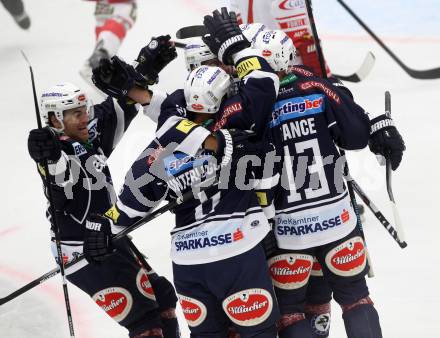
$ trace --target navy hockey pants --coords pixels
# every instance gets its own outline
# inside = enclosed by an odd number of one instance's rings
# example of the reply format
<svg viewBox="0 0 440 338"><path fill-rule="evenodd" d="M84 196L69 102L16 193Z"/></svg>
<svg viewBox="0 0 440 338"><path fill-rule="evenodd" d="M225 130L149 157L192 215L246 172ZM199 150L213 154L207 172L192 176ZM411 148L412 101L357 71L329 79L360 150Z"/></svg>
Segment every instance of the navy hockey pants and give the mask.
<svg viewBox="0 0 440 338"><path fill-rule="evenodd" d="M160 316L161 312L176 307L177 299L175 292L171 283L163 277L159 276L155 273L148 273L140 267L126 244L121 241L117 251L106 260L98 265L88 264L83 268L67 276L68 280L88 294L105 312L121 325L128 329L131 337L153 328L162 328L162 322Z"/></svg>
<svg viewBox="0 0 440 338"><path fill-rule="evenodd" d="M251 337L266 338L275 338L277 334L276 329L276 324L279 314L263 248L260 244L252 249L240 255L216 262L194 265L183 265L173 264L174 282L182 308L193 338L198 337L223 338L228 337L228 328L232 326L241 338Z"/></svg>
<svg viewBox="0 0 440 338"><path fill-rule="evenodd" d="M355 228L350 234L339 240L322 246L304 250L287 250L279 249L275 255L269 261L271 274L274 281L275 290L282 315L297 314L304 313L311 265L314 255L320 264L325 278L336 302L340 304L344 312L344 319L347 328L347 320L351 321L350 312L357 307L362 308L366 315L371 317L371 322L349 324L353 332L365 330L367 325L375 327L374 335L349 335L349 337L381 337L379 321L377 313L368 297L369 293L365 278L368 268L365 247L359 229ZM321 280L323 287L315 296L309 295L309 299L316 299L329 300L329 290L325 282ZM280 266L287 267L287 270L279 270ZM313 283L320 283L320 279L315 279ZM321 321L321 325L325 326L327 324ZM316 330L324 328L315 327Z"/></svg>

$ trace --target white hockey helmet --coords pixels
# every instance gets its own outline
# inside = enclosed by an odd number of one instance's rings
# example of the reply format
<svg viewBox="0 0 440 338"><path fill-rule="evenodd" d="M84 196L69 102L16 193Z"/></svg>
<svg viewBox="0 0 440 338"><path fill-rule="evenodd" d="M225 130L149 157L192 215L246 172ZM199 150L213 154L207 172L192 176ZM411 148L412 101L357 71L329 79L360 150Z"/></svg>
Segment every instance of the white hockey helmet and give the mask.
<svg viewBox="0 0 440 338"><path fill-rule="evenodd" d="M203 41L201 37L197 37L192 39L187 43L185 47L184 52L185 61L188 72L189 72L198 67L202 65L203 62L210 60L217 59L217 57L212 53L207 45Z"/></svg>
<svg viewBox="0 0 440 338"><path fill-rule="evenodd" d="M219 67L213 66L201 66L191 71L187 78L184 88L184 93L186 101L187 109L194 112L201 113L215 114L218 110L222 102L223 97L228 94L231 84L231 78L224 70Z"/></svg>
<svg viewBox="0 0 440 338"><path fill-rule="evenodd" d="M49 113L53 113L56 119L60 122L64 129L63 118L64 120L63 112L69 109L85 106L88 106L88 98L84 91L70 83L62 83L49 88L42 93L40 105L40 113L44 123L49 126Z"/></svg>
<svg viewBox="0 0 440 338"><path fill-rule="evenodd" d="M286 33L280 30L269 30L257 35L254 47L261 50L261 54L275 71L287 71L289 66L292 65L296 55L296 49L292 41Z"/></svg>
<svg viewBox="0 0 440 338"><path fill-rule="evenodd" d="M258 23L252 23L248 24L240 24L239 26L243 34L249 42L250 42L253 46L255 42L257 37L258 36L264 31L268 29L264 24Z"/></svg>

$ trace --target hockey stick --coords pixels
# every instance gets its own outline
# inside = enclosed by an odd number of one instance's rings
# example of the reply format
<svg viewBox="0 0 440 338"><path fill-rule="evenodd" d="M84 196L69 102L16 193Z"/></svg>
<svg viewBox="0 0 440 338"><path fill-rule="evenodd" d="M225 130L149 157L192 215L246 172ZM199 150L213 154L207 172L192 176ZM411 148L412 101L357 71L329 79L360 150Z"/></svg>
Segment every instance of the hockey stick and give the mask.
<svg viewBox="0 0 440 338"><path fill-rule="evenodd" d="M402 242L405 242L406 238L399 213L395 202L392 190L392 171L390 159L386 159L386 180L387 190L391 205L393 213L396 228L398 237ZM389 91L385 91L385 113L391 117L391 95Z"/></svg>
<svg viewBox="0 0 440 338"><path fill-rule="evenodd" d="M327 78L327 75L324 58L320 42L315 23L310 0L305 0L306 7L309 20L311 26L312 32L316 47L316 51L318 56L319 61L322 75L323 78ZM356 199L352 182L349 180L347 180L347 186L351 202L356 215L357 221L357 225L360 231L363 240L365 245L365 249L368 265L369 265L368 274L369 278L374 277L374 273L370 256L368 250L362 225L357 207ZM348 163L346 160L343 169L345 177L349 177L349 168ZM345 151L342 149L340 149L341 156L345 157Z"/></svg>
<svg viewBox="0 0 440 338"><path fill-rule="evenodd" d="M365 79L371 71L375 63L375 57L373 53L372 52L368 52L363 62L357 71L353 74L344 76L344 75L333 74L333 77L334 76L341 80L356 83L361 81Z"/></svg>
<svg viewBox="0 0 440 338"><path fill-rule="evenodd" d="M176 33L176 38L181 39L191 38L196 37L200 37L208 33L204 25L191 25L193 26L188 26L180 28Z"/></svg>
<svg viewBox="0 0 440 338"><path fill-rule="evenodd" d="M179 198L163 206L136 222L119 233L112 238L112 242L116 242L136 229L160 216L170 210L194 197L193 191L188 191ZM60 273L60 267L57 267L34 280L3 298L0 298L0 306L12 300L53 277L59 273ZM73 260L65 265L65 269L68 269L84 259L84 255L82 254ZM203 192L208 192L212 188L217 185L217 182L212 185L200 191Z"/></svg>
<svg viewBox="0 0 440 338"><path fill-rule="evenodd" d="M45 175L45 181L47 188L49 203L50 212L53 216L53 229L55 238L55 242L57 251L57 256L60 270L62 278L62 284L67 316L68 319L69 331L71 337L75 337L69 296L68 292L66 276L65 277L64 262L61 247L59 227L57 223L53 199L50 174L49 172L48 161L44 159L43 164ZM33 71L32 67L28 59L23 51L21 51L22 54L29 67L31 78L32 87L37 123L38 129L42 129L42 126L41 122L35 83Z"/></svg>
<svg viewBox="0 0 440 338"><path fill-rule="evenodd" d="M372 52L368 52L363 62L357 71L352 74L348 75L340 75L334 74L334 76L344 81L352 82L356 83L361 81L367 77L373 67L375 63L375 57ZM176 37L179 39L183 39L203 36L207 31L203 25L195 25L191 26L187 26L180 29L176 32ZM185 48L186 44L179 42L175 42L175 46L178 48Z"/></svg>
<svg viewBox="0 0 440 338"><path fill-rule="evenodd" d="M372 212L375 216L385 228L402 249L406 247L407 243L399 238L397 231L390 223L378 208L368 197L365 193L360 187L351 177L349 179L355 191L365 204Z"/></svg>
<svg viewBox="0 0 440 338"><path fill-rule="evenodd" d="M176 48L180 48L182 49L186 48L186 44L185 43L173 41L174 45Z"/></svg>
<svg viewBox="0 0 440 338"><path fill-rule="evenodd" d="M435 79L440 78L440 68L436 68L425 70L415 70L410 68L403 63L383 42L355 13L351 9L351 8L346 5L344 1L340 0L336 1L361 25L378 44L382 47L401 68L410 76L417 79Z"/></svg>

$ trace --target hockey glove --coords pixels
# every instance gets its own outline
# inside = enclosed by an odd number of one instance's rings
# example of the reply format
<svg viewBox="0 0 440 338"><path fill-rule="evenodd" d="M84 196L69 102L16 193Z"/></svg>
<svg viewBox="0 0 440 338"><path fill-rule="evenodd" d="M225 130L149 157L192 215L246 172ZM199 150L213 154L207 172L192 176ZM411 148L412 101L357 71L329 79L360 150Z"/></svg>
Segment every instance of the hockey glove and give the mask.
<svg viewBox="0 0 440 338"><path fill-rule="evenodd" d="M28 150L31 157L33 159L37 162L41 162L45 160L56 162L60 159L61 155L61 146L58 137L54 131L50 127L46 127L41 129L34 129L30 131L28 139Z"/></svg>
<svg viewBox="0 0 440 338"><path fill-rule="evenodd" d="M134 68L145 77L149 85L157 83L159 79L158 75L163 68L177 57L176 48L170 40L170 34L165 36L153 37L147 46L142 48L136 60L137 64Z"/></svg>
<svg viewBox="0 0 440 338"><path fill-rule="evenodd" d="M92 70L93 73L92 80L96 87L108 95L115 98L120 99L126 97L128 91L136 85L147 90L148 86L147 82L143 76L135 70L133 66L127 64L116 56L115 56L110 59L101 59L99 66Z"/></svg>
<svg viewBox="0 0 440 338"><path fill-rule="evenodd" d="M111 240L112 236L111 227L111 220L103 216L92 213L86 221L84 238L83 251L85 257L88 262L92 264L98 264L102 262L114 252Z"/></svg>
<svg viewBox="0 0 440 338"><path fill-rule="evenodd" d="M234 162L247 155L260 155L262 151L262 145L254 140L255 134L254 132L247 130L244 131L236 129L220 129L213 134L217 141L217 149L216 156L221 165L224 166L233 160Z"/></svg>
<svg viewBox="0 0 440 338"><path fill-rule="evenodd" d="M369 148L374 154L383 156L385 159L390 160L392 170L397 169L401 161L403 155L403 151L406 149L405 144L392 119L385 114L383 114L369 121L371 127L370 131Z"/></svg>
<svg viewBox="0 0 440 338"><path fill-rule="evenodd" d="M214 11L212 16L208 15L204 17L204 25L209 34L204 36L203 40L214 54L218 56L218 59L227 65L234 65L232 57L235 53L251 46L250 42L246 39L238 25L235 12L228 12L226 8L222 6L220 14L217 9Z"/></svg>

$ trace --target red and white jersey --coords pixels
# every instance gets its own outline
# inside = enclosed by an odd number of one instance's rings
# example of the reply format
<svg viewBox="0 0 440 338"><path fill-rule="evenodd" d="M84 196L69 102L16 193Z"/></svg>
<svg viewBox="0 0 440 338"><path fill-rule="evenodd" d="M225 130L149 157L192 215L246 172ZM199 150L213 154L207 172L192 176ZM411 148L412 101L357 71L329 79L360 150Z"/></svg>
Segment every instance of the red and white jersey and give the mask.
<svg viewBox="0 0 440 338"><path fill-rule="evenodd" d="M271 29L279 29L284 31L292 40L299 54L295 63L304 65L311 69L317 75L321 75L321 70L312 31L309 20L305 0L230 0L230 9L237 13L239 23L260 23L264 24ZM326 65L327 75L330 76L330 71Z"/></svg>

